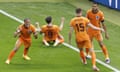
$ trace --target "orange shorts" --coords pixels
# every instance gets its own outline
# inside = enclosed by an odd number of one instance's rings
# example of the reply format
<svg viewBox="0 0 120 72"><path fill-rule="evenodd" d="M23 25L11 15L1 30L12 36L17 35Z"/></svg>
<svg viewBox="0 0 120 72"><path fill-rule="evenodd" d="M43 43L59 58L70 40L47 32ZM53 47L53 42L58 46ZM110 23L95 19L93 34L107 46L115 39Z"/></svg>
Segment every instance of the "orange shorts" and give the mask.
<svg viewBox="0 0 120 72"><path fill-rule="evenodd" d="M82 41L76 41L78 48L92 48L92 45L90 40L86 40Z"/></svg>
<svg viewBox="0 0 120 72"><path fill-rule="evenodd" d="M16 45L20 45L24 44L25 48L27 48L31 46L31 39L27 40L25 40L21 38L20 38L16 41Z"/></svg>
<svg viewBox="0 0 120 72"><path fill-rule="evenodd" d="M88 34L91 40L93 40L94 37L97 41L102 41L103 39L102 34L100 33L96 33L94 34L90 33Z"/></svg>
<svg viewBox="0 0 120 72"><path fill-rule="evenodd" d="M65 42L64 41L64 39L62 35L58 35L58 37L54 40L50 40L50 39L45 41L48 41L46 42L54 41L54 43L57 38L60 42L61 43ZM42 39L45 40L45 38Z"/></svg>

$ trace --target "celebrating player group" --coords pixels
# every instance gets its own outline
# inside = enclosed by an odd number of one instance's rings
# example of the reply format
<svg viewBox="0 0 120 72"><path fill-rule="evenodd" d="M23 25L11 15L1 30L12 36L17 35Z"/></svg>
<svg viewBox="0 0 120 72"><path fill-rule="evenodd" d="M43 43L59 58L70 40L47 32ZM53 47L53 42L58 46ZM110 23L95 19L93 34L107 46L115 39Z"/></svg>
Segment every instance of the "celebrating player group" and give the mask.
<svg viewBox="0 0 120 72"><path fill-rule="evenodd" d="M68 36L69 44L71 44L72 33L74 30L75 34L76 44L80 52L80 54L81 60L83 64L87 64L87 59L91 57L92 63L92 67L94 71L99 71L99 69L96 65L96 55L94 51L93 37L94 38L98 41L98 42L105 56L105 61L106 63L110 63L110 60L109 55L107 49L108 48L104 45L102 35L101 33L104 32L105 34L105 38L108 39L109 39L109 35L108 34L107 29L104 23L104 15L102 11L99 8L97 3L93 3L92 8L88 10L85 17L82 16L82 10L81 8L77 8L75 11L76 15L75 17L71 19L70 24L70 29L68 33L70 34ZM49 16L45 18L46 24L47 25L40 26L38 21L37 23L36 21L35 26L32 23L31 25L31 20L28 18L24 19L24 23L19 26L18 27L14 34L14 37L18 37L17 42L16 40L15 46L8 56L7 60L4 62L9 65L13 57L20 47L21 45L25 45L24 46L23 58L26 60L31 60L31 59L28 55L28 51L30 47L32 42L31 37L32 33L35 39L39 38L38 37L38 34L42 34L43 35L43 39L42 40L44 44L46 47L52 45L56 47L58 44L62 44L64 42L64 38L60 33L62 30L64 25L64 21L65 21L64 17L61 18L61 21L60 26L54 25L52 22L52 18L53 17ZM86 55L84 55L84 47L86 50Z"/></svg>

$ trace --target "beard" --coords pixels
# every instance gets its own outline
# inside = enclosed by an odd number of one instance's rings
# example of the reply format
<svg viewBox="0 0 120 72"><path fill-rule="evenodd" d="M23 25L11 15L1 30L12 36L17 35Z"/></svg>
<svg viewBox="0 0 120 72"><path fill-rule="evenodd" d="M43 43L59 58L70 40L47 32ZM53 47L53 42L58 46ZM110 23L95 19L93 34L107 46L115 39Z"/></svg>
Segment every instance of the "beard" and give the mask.
<svg viewBox="0 0 120 72"><path fill-rule="evenodd" d="M25 29L26 28L29 28L30 24L24 24Z"/></svg>
<svg viewBox="0 0 120 72"><path fill-rule="evenodd" d="M94 14L98 13L99 10L97 9L92 9L92 11Z"/></svg>

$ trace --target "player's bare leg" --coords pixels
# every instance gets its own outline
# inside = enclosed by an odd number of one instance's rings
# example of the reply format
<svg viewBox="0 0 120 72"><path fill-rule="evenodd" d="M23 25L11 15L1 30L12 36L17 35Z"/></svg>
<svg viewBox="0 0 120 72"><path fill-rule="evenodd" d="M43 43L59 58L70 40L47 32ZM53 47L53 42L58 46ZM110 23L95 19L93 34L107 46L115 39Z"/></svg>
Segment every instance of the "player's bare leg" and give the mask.
<svg viewBox="0 0 120 72"><path fill-rule="evenodd" d="M83 64L87 64L87 63L84 53L83 48L79 48L80 52L80 56L82 59Z"/></svg>
<svg viewBox="0 0 120 72"><path fill-rule="evenodd" d="M30 60L32 59L28 56L28 52L31 45L31 41L26 41L28 42L24 42L24 46L25 46L24 50L23 57L25 60Z"/></svg>
<svg viewBox="0 0 120 72"><path fill-rule="evenodd" d="M64 42L64 39L62 35L59 35L57 39L56 38L55 42L53 46L57 46L59 44Z"/></svg>
<svg viewBox="0 0 120 72"><path fill-rule="evenodd" d="M31 58L27 55L29 48L28 46L28 48L24 48L24 52L23 57L25 60L31 60Z"/></svg>
<svg viewBox="0 0 120 72"><path fill-rule="evenodd" d="M11 51L8 57L8 58L5 63L8 64L10 64L10 62L13 57L20 47L22 43L19 39L16 41L16 43L15 48Z"/></svg>
<svg viewBox="0 0 120 72"><path fill-rule="evenodd" d="M44 39L43 38L43 42L46 46L50 46L48 42Z"/></svg>
<svg viewBox="0 0 120 72"><path fill-rule="evenodd" d="M98 41L99 44L105 56L105 61L106 63L110 63L110 59L108 53L108 51L106 47L103 43L102 41Z"/></svg>
<svg viewBox="0 0 120 72"><path fill-rule="evenodd" d="M86 48L86 58L89 59L91 58L90 51L89 53L89 48ZM94 48L93 41L92 43L93 39L91 39L92 47L93 48Z"/></svg>
<svg viewBox="0 0 120 72"><path fill-rule="evenodd" d="M94 51L93 48L89 48L89 53L90 51L92 62L94 72L95 71L99 71L99 68L97 68L96 63L96 56Z"/></svg>
<svg viewBox="0 0 120 72"><path fill-rule="evenodd" d="M53 46L57 46L60 42L58 38L55 40L55 42Z"/></svg>
<svg viewBox="0 0 120 72"><path fill-rule="evenodd" d="M64 42L64 38L61 34L59 38L58 36L58 38L61 44L62 43Z"/></svg>
<svg viewBox="0 0 120 72"><path fill-rule="evenodd" d="M90 56L89 48L86 48L86 59L91 59L91 54Z"/></svg>

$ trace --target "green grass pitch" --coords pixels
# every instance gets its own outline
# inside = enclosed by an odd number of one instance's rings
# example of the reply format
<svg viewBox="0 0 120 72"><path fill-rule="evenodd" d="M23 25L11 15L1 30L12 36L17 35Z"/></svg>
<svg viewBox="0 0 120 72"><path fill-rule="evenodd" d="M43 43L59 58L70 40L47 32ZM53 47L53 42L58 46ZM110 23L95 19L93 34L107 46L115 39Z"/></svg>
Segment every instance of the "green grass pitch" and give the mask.
<svg viewBox="0 0 120 72"><path fill-rule="evenodd" d="M0 15L0 34L1 32L0 39L0 72L93 72L92 69L91 64L91 60L88 60L88 64L87 65L83 65L79 57L79 53L76 52L62 45L55 47L49 46L51 47L47 47L42 44L42 37L40 34L39 37L36 41L33 37L33 40L32 45L29 52L29 56L33 59L30 61L25 61L22 57L23 50L23 46L22 46L13 58L11 63L10 65L6 65L5 62L9 53L13 48L16 40L17 40L17 38L13 38L13 33L16 29L16 28L20 23L17 22L12 19L1 14ZM37 21L39 21L41 26L42 25L45 24L44 18L47 16L51 15L53 18L53 23L59 25L60 23L60 19L63 15L65 18L65 22L63 30L61 33L65 38L65 42L69 41L68 40L69 22L72 17L74 17L74 9L77 7L81 6L85 9L83 9L83 14L85 17L86 10L91 6L89 5L85 7L84 3L89 3L89 2L85 0L81 0L82 2L76 0L76 2L74 1L71 3L66 0L57 1L53 0L50 3L50 0L47 3L47 0L38 2L39 1L37 0L36 0L37 2L34 2L31 0L31 2L18 2L13 2L13 0L9 1L11 2L1 2L0 5L0 9L1 9L15 16L20 19L29 18L31 18L33 24ZM117 21L119 21L119 16L117 16L110 13L106 13L107 12L111 11L119 15L119 12L117 11L113 11L104 7L100 6L101 9L105 12L106 17L106 18L105 22L108 28L108 31L110 36L110 40L104 40L104 43L107 45L109 52L111 60L111 65L119 69L120 65L119 60L120 62L119 53L120 35L119 33L120 29L119 24ZM97 63L97 64L101 71L99 72L111 72L113 71L109 69L100 64ZM97 54L97 58L103 61L104 61L104 57L102 53L95 53ZM95 43L95 49L100 49L100 48L95 40L94 45ZM114 17L115 16L116 16L116 18L114 22L113 20L115 19L112 19L109 17L110 15ZM72 40L73 42L73 44L71 45L75 46L74 35ZM79 2L80 4L80 5L78 4Z"/></svg>

